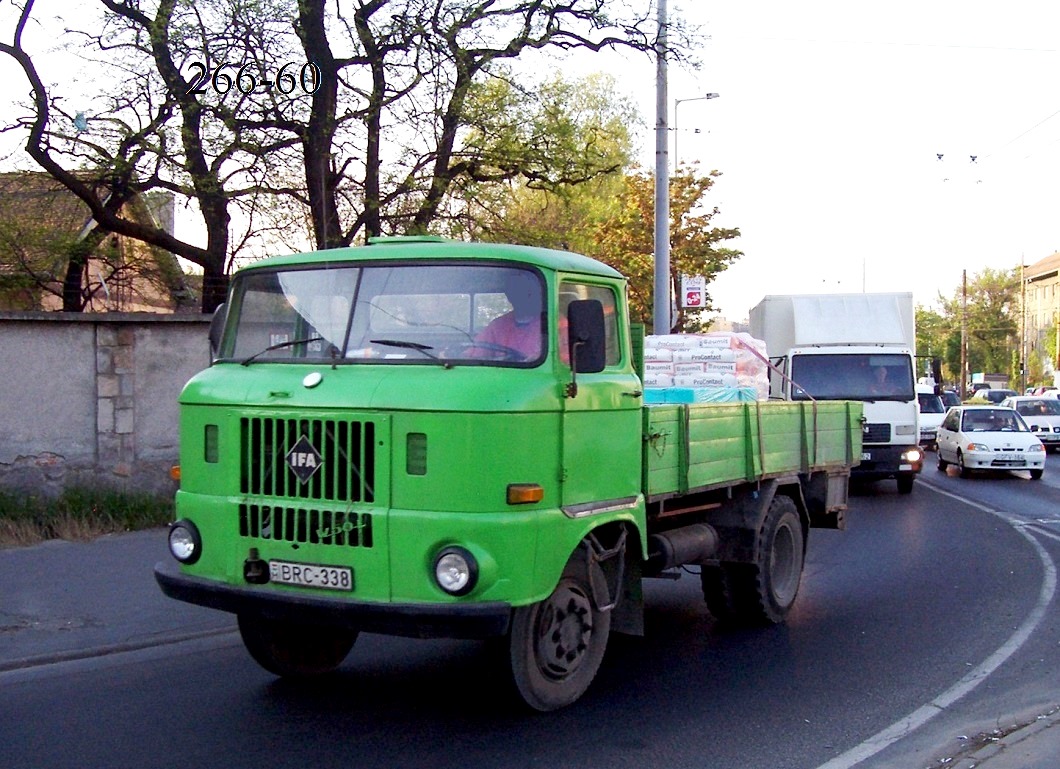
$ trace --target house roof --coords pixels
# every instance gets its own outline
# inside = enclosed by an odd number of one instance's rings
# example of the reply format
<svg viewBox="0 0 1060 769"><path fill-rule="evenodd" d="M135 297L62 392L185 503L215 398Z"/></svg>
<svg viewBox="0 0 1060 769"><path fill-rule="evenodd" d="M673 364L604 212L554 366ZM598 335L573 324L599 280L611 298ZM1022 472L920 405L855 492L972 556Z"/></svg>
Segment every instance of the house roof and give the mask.
<svg viewBox="0 0 1060 769"><path fill-rule="evenodd" d="M0 227L22 244L30 258L46 258L55 256L56 247L65 239L73 240L83 237L89 230L93 222L90 209L63 185L45 172L0 172ZM171 300L178 306L194 304L194 298L184 280L183 271L175 257L166 250L144 244L154 262ZM126 203L123 214L133 220L155 224L152 204L141 195ZM91 184L93 179L87 174L81 174L83 180ZM172 226L171 220L159 226Z"/></svg>
<svg viewBox="0 0 1060 769"><path fill-rule="evenodd" d="M1024 280L1031 282L1056 277L1060 269L1060 252L1057 252L1033 264L1024 267Z"/></svg>

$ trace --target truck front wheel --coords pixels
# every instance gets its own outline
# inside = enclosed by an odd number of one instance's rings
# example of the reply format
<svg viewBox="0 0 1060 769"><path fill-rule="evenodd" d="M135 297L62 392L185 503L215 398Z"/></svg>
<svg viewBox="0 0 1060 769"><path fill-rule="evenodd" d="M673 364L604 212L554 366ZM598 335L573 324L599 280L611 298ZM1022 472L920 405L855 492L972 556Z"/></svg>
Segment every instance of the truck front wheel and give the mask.
<svg viewBox="0 0 1060 769"><path fill-rule="evenodd" d="M249 613L239 613L238 618L238 627L245 646L254 660L267 671L282 677L304 678L324 674L337 668L349 653L357 637L357 631L340 628L305 625L287 621L275 620Z"/></svg>
<svg viewBox="0 0 1060 769"><path fill-rule="evenodd" d="M760 527L756 561L752 563L726 563L703 567L701 577L704 596L711 613L720 621L759 625L781 623L794 603L800 585L805 555L805 537L798 513L790 497L778 495L773 499Z"/></svg>
<svg viewBox="0 0 1060 769"><path fill-rule="evenodd" d="M531 707L539 711L551 711L573 703L586 691L600 667L607 645L611 618L610 611L601 611L596 606L587 573L587 563L576 556L568 562L554 591L543 601L514 610L510 640L510 665L515 686L522 699Z"/></svg>

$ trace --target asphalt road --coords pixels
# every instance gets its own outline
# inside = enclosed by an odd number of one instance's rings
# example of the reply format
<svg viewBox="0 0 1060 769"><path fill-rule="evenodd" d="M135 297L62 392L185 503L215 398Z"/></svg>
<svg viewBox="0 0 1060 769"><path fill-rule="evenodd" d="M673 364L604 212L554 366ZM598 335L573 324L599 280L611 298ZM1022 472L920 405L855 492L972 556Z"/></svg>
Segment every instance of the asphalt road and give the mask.
<svg viewBox="0 0 1060 769"><path fill-rule="evenodd" d="M573 707L555 713L528 715L508 701L491 647L477 642L423 641L363 635L339 673L309 687L276 680L253 664L234 633L205 634L189 641L0 672L0 767L23 767L448 767L616 767L820 769L933 766L967 746L980 731L1048 709L1060 693L1060 611L1049 590L1060 554L1060 473L1053 469L1039 482L1012 477L962 479L937 473L932 465L911 495L897 495L893 483L881 483L853 496L847 532L812 530L802 591L787 624L766 630L736 631L717 627L699 597L698 578L649 582L646 638L614 637L602 670L588 694Z"/></svg>

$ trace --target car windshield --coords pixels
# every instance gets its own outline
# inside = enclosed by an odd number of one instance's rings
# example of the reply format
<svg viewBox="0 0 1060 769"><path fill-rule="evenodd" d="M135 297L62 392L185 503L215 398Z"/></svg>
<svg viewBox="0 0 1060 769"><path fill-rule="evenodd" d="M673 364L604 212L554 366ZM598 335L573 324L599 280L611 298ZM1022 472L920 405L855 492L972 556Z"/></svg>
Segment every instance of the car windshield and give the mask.
<svg viewBox="0 0 1060 769"><path fill-rule="evenodd" d="M1022 432L1027 431L1026 426L1014 411L1010 409L973 409L964 411L961 426L961 432Z"/></svg>
<svg viewBox="0 0 1060 769"><path fill-rule="evenodd" d="M907 354L804 354L793 356L791 363L791 377L797 386L792 387L792 399L805 400L810 396L816 399L878 400L910 401L916 398L911 359Z"/></svg>
<svg viewBox="0 0 1060 769"><path fill-rule="evenodd" d="M917 397L919 404L919 413L940 414L945 413L946 409L940 397L931 393L918 393Z"/></svg>
<svg viewBox="0 0 1060 769"><path fill-rule="evenodd" d="M325 361L330 363L437 364L535 365L543 359L547 347L545 339L544 280L536 271L508 266L458 263L422 265L329 266L249 271L235 278L219 357L249 364L254 361L285 362Z"/></svg>
<svg viewBox="0 0 1060 769"><path fill-rule="evenodd" d="M1021 415L1030 417L1047 416L1060 416L1060 400L1044 399L1039 400L1021 401L1015 404L1016 409Z"/></svg>

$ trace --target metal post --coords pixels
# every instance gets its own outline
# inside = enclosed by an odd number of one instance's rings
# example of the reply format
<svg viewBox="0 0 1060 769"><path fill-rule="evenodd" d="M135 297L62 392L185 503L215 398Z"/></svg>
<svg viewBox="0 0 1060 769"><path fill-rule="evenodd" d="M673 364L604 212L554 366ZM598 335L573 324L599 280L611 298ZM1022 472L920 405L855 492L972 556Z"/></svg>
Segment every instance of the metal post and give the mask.
<svg viewBox="0 0 1060 769"><path fill-rule="evenodd" d="M707 100L719 98L720 94L716 93L708 93L703 96L683 99L674 99L674 123L673 127L674 135L674 171L677 172L679 164L678 145L679 132L678 125L678 108L679 104L687 101Z"/></svg>
<svg viewBox="0 0 1060 769"><path fill-rule="evenodd" d="M655 335L667 334L671 331L669 213L668 119L667 77L667 33L668 25L666 0L658 0L658 38L656 48L656 58L657 62L655 212L654 245L655 249L653 308L653 331Z"/></svg>
<svg viewBox="0 0 1060 769"><path fill-rule="evenodd" d="M1020 364L1021 384L1018 392L1021 396L1026 392L1027 386L1027 323L1026 300L1025 258L1021 253L1021 267L1020 271L1021 291L1021 323L1020 346Z"/></svg>
<svg viewBox="0 0 1060 769"><path fill-rule="evenodd" d="M962 402L965 398L968 375L967 348L967 275L966 270L962 270L962 277L961 345L960 367L961 369L961 379L959 388L959 392Z"/></svg>

